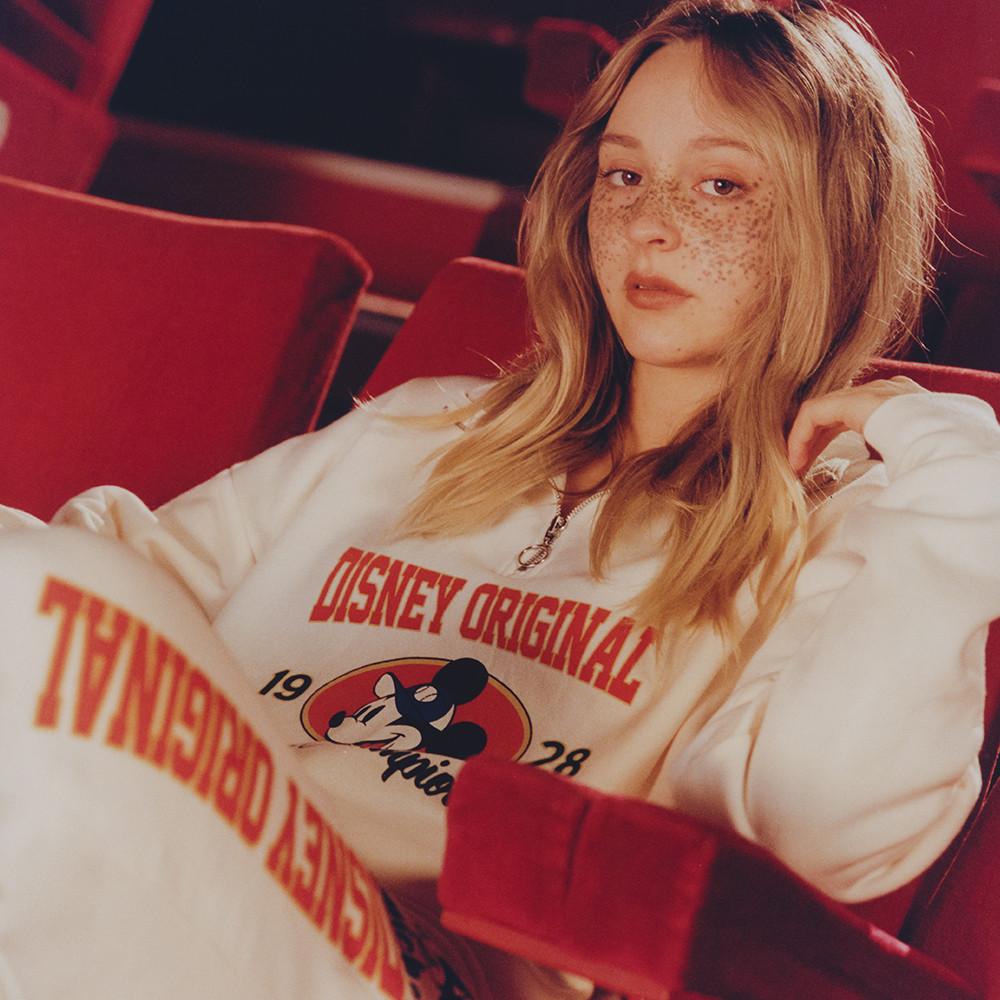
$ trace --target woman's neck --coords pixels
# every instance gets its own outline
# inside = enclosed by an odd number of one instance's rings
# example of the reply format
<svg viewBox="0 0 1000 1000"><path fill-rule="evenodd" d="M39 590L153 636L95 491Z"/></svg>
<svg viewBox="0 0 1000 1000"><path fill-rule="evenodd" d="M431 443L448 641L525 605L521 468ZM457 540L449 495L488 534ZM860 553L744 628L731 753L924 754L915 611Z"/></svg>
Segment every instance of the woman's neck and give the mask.
<svg viewBox="0 0 1000 1000"><path fill-rule="evenodd" d="M609 448L586 463L567 473L563 512L579 503L581 499L601 488L610 476L618 462L669 444L684 426L721 389L722 377L718 369L678 369L649 366L636 362L633 367L626 411L621 425L616 448Z"/></svg>
<svg viewBox="0 0 1000 1000"><path fill-rule="evenodd" d="M704 405L717 396L722 386L722 374L719 368L675 368L655 366L635 362L632 370L626 415L622 425L623 458L628 458L649 450L663 447L670 443L684 426Z"/></svg>

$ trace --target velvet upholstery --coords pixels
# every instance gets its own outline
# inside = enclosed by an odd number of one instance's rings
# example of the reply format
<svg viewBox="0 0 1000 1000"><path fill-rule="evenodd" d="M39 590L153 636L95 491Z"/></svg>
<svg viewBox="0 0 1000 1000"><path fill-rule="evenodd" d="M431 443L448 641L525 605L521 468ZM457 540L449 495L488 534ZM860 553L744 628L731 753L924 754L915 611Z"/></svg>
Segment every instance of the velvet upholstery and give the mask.
<svg viewBox="0 0 1000 1000"><path fill-rule="evenodd" d="M522 92L526 105L565 122L596 70L619 48L619 42L600 26L583 21L564 18L542 17L535 22L525 40L527 63Z"/></svg>
<svg viewBox="0 0 1000 1000"><path fill-rule="evenodd" d="M0 209L7 245L18 250L0 257L0 294L4 363L0 375L0 501L47 518L68 497L91 486L109 483L129 487L152 506L287 437L313 428L370 270L350 244L327 233L288 226L200 220L136 208L9 179L0 179Z"/></svg>
<svg viewBox="0 0 1000 1000"><path fill-rule="evenodd" d="M106 108L150 7L149 0L0 0L0 174L74 190L85 190L92 181L117 130Z"/></svg>
<svg viewBox="0 0 1000 1000"><path fill-rule="evenodd" d="M447 927L537 961L590 976L601 985L646 998L666 998L678 990L692 990L709 996L783 1000L794 997L828 1000L966 1000L979 995L948 967L902 944L801 881L766 854L732 834L712 830L677 813L636 800L603 795L559 777L522 765L480 758L467 763L449 797L447 858L439 889Z"/></svg>
<svg viewBox="0 0 1000 1000"><path fill-rule="evenodd" d="M1000 789L994 787L976 823L969 826L958 851L954 853L948 869L937 883L934 891L919 913L915 913L908 937L914 945L945 962L975 987L981 996L995 997L1000 989L1000 865L997 861L997 846L1000 842Z"/></svg>
<svg viewBox="0 0 1000 1000"><path fill-rule="evenodd" d="M411 302L417 300L435 274L453 257L474 252L489 239L499 248L510 243L520 205L506 204L507 190L499 183L343 154L259 141L190 128L119 117L117 136L91 189L96 194L131 203L199 216L308 225L345 235L374 267L373 292Z"/></svg>
<svg viewBox="0 0 1000 1000"><path fill-rule="evenodd" d="M117 83L151 5L151 0L0 0L0 21L3 46L85 101L102 106L106 105Z"/></svg>
<svg viewBox="0 0 1000 1000"><path fill-rule="evenodd" d="M94 176L115 133L114 123L106 110L82 100L14 53L0 46L0 173L74 190L84 190Z"/></svg>
<svg viewBox="0 0 1000 1000"><path fill-rule="evenodd" d="M488 377L496 374L499 368L530 343L523 275L519 268L477 258L466 257L454 260L438 272L374 370L364 389L365 395L376 396L411 378L433 375L467 374Z"/></svg>
<svg viewBox="0 0 1000 1000"><path fill-rule="evenodd" d="M518 765L473 759L458 778L449 807L449 843L439 892L449 927L542 962L590 975L605 987L658 998L677 990L719 997L929 1000L936 998L996 995L1000 988L996 867L991 853L1000 829L998 796L983 799L950 848L922 878L882 898L848 908L826 898L751 844L649 804L606 796ZM521 270L468 257L453 262L436 276L373 374L365 390L374 396L415 375L492 374L531 343ZM1000 375L876 358L863 378L906 375L935 391L971 393L986 399L1000 414ZM1000 628L994 622L988 644L987 735L980 761L987 781L996 769L1000 714ZM901 928L926 954L895 936Z"/></svg>

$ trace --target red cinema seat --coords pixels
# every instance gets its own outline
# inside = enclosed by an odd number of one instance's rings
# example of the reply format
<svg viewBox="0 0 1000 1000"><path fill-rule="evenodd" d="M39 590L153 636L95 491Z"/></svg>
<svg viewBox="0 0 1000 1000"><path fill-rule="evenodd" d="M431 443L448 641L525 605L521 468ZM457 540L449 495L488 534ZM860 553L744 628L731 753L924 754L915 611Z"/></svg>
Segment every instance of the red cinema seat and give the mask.
<svg viewBox="0 0 1000 1000"><path fill-rule="evenodd" d="M87 42L93 54L90 72L81 79L75 89L80 95L100 104L107 104L120 78L152 5L152 0L45 0L46 6L56 14L62 22Z"/></svg>
<svg viewBox="0 0 1000 1000"><path fill-rule="evenodd" d="M589 82L596 74L597 70L621 44L604 29L598 25L574 19L546 17L536 20L524 41L527 63L522 89L523 99L527 105L560 121L566 121Z"/></svg>
<svg viewBox="0 0 1000 1000"><path fill-rule="evenodd" d="M151 0L0 0L0 174L74 190L84 190L90 185L117 130L106 108L150 7Z"/></svg>
<svg viewBox="0 0 1000 1000"><path fill-rule="evenodd" d="M470 257L455 259L438 272L391 343L365 386L365 394L378 395L411 378L433 375L466 375L491 376L530 342L527 320L527 303L521 269L508 265ZM464 324L470 320L476 324L473 329Z"/></svg>
<svg viewBox="0 0 1000 1000"><path fill-rule="evenodd" d="M159 504L227 466L314 425L362 292L371 278L367 264L347 242L328 233L291 226L204 220L137 208L0 177L0 214L9 251L0 257L0 293L3 366L0 370L0 502L47 518L68 497L93 485L114 484L130 488L151 505Z"/></svg>
<svg viewBox="0 0 1000 1000"><path fill-rule="evenodd" d="M115 134L114 122L105 110L82 100L14 54L0 46L0 173L72 190L84 190L94 177Z"/></svg>
<svg viewBox="0 0 1000 1000"><path fill-rule="evenodd" d="M1000 625L994 622L987 647L986 740L981 757L985 792L972 816L943 857L918 880L882 898L848 908L822 895L764 852L735 835L710 829L687 817L640 801L605 795L520 765L476 758L466 765L450 797L448 850L439 892L449 927L545 964L588 975L606 988L643 998L692 997L750 1000L948 1000L1000 997L1000 949L996 847L1000 826L1000 791L988 792L996 772L1000 716ZM467 257L450 263L432 282L370 378L365 392L376 395L414 376L466 374L490 376L531 343L521 270ZM1000 374L877 359L866 378L905 374L932 390L980 395L1000 413ZM539 853L541 828L562 830L566 866L555 874L547 861L559 847L550 839ZM560 822L546 825L540 818L556 813Z"/></svg>
<svg viewBox="0 0 1000 1000"><path fill-rule="evenodd" d="M1000 208L1000 78L985 78L980 80L977 90L973 96L972 107L963 160L963 166Z"/></svg>
<svg viewBox="0 0 1000 1000"><path fill-rule="evenodd" d="M121 201L199 216L279 222L316 227L345 235L374 267L374 292L409 302L416 301L436 272L452 258L475 252L500 217L493 242L513 245L514 222L504 225L508 191L497 182L315 149L287 146L189 128L124 118L118 120L119 132L92 186L93 193Z"/></svg>
<svg viewBox="0 0 1000 1000"><path fill-rule="evenodd" d="M85 101L105 107L118 81L151 5L151 0L0 0L0 44Z"/></svg>

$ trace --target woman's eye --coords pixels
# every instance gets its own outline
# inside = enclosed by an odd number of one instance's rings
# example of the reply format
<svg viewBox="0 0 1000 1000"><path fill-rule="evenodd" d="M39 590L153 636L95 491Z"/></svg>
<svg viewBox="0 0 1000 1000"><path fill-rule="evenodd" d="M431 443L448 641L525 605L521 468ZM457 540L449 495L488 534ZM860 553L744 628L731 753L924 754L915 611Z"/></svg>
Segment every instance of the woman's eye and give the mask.
<svg viewBox="0 0 1000 1000"><path fill-rule="evenodd" d="M700 183L697 187L701 190L718 198L725 199L731 199L735 192L744 190L742 185L725 178L710 178ZM706 185L711 185L711 189L706 189Z"/></svg>
<svg viewBox="0 0 1000 1000"><path fill-rule="evenodd" d="M625 187L633 187L638 185L641 181L641 175L636 172L626 169L619 168L602 171L601 176L614 186Z"/></svg>

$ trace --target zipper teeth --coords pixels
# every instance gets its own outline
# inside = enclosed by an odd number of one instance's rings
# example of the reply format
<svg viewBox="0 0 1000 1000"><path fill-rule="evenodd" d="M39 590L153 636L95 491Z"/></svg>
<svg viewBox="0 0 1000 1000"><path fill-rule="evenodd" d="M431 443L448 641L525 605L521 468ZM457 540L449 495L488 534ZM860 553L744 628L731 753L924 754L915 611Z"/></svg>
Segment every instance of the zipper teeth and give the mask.
<svg viewBox="0 0 1000 1000"><path fill-rule="evenodd" d="M563 515L560 509L561 499L560 495L556 493L556 513L546 533L547 536L554 526L558 525L555 533L552 538L553 542L564 531L573 517L580 511L605 495L608 490L602 490L587 497Z"/></svg>
<svg viewBox="0 0 1000 1000"><path fill-rule="evenodd" d="M606 494L607 490L602 490L589 496L572 508L563 516L566 523L582 509ZM559 501L557 497L557 513L558 511Z"/></svg>
<svg viewBox="0 0 1000 1000"><path fill-rule="evenodd" d="M526 546L518 555L519 570L523 571L539 565L547 559L551 551L552 547L567 527L571 519L582 509L602 497L608 491L602 490L587 497L564 515L559 508L561 501L560 495L556 492L556 512L546 529L541 542ZM528 552L532 552L529 562L522 562L522 558Z"/></svg>
<svg viewBox="0 0 1000 1000"><path fill-rule="evenodd" d="M562 520L562 525L559 529L559 535L565 530L566 526L584 507L588 507L597 500L604 496L607 490L601 490L596 493L592 493L585 500L581 500L575 507L571 507L564 515L560 509L562 498L559 493L555 493L556 501L556 515L553 522L557 519Z"/></svg>

